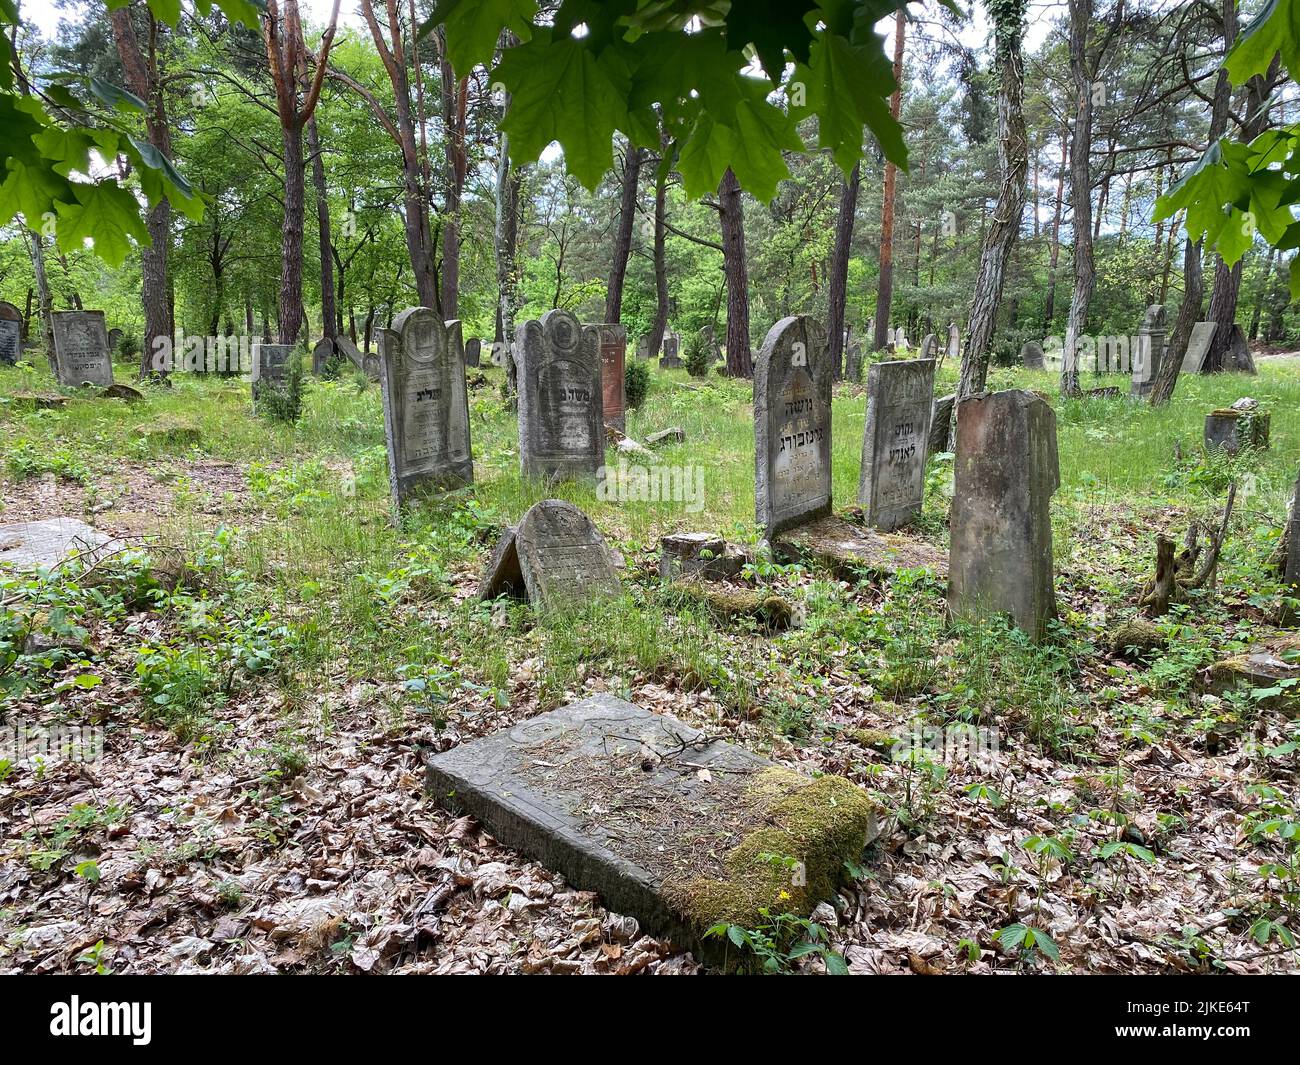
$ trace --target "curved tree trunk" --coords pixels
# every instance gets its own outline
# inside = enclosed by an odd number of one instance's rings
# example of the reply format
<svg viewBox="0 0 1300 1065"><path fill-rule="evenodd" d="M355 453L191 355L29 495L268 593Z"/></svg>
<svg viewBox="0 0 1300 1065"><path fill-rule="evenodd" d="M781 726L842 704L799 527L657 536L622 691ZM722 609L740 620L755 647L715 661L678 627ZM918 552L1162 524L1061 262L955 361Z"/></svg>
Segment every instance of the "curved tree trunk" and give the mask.
<svg viewBox="0 0 1300 1065"><path fill-rule="evenodd" d="M621 304L627 266L630 255L637 200L639 176L644 156L643 150L629 143L625 152L622 178L619 223L616 231L613 256L610 269L604 318L605 323L619 323L621 319Z"/></svg>
<svg viewBox="0 0 1300 1065"><path fill-rule="evenodd" d="M842 183L828 283L828 328L831 366L834 379L842 378L844 371L844 329L846 310L848 263L850 256L860 182L860 161L854 167L847 181Z"/></svg>
<svg viewBox="0 0 1300 1065"><path fill-rule="evenodd" d="M1005 279L1006 269L1017 240L1027 198L1028 148L1023 108L1023 76L1022 43L1026 0L1016 0L1005 7L996 28L999 81L999 164L1001 187L993 217L985 233L957 394L961 399L984 390L993 335Z"/></svg>
<svg viewBox="0 0 1300 1065"><path fill-rule="evenodd" d="M718 195L719 199L724 265L727 287L727 306L726 363L728 376L751 377L753 373L749 331L749 304L743 209L740 185L732 170L728 168L721 181Z"/></svg>
<svg viewBox="0 0 1300 1065"><path fill-rule="evenodd" d="M1173 395L1192 331L1200 316L1204 289L1201 242L1186 239L1184 253L1184 298L1173 329L1170 334L1149 398L1149 403L1155 407L1169 402Z"/></svg>
<svg viewBox="0 0 1300 1065"><path fill-rule="evenodd" d="M307 123L308 148L311 154L311 164L316 204L320 254L321 295L322 305L322 336L331 339L341 331L341 320L338 313L334 280L334 259L327 192L321 145L317 126L314 117Z"/></svg>

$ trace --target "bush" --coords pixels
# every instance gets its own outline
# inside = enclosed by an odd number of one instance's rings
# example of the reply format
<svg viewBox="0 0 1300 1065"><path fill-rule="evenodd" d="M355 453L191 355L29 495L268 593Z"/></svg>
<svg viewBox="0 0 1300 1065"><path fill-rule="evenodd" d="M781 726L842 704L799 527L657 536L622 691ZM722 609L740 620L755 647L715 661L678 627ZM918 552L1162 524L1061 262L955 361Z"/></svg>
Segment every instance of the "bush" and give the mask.
<svg viewBox="0 0 1300 1065"><path fill-rule="evenodd" d="M685 359L685 366L690 376L697 378L702 378L708 375L716 356L709 336L704 333L698 333L693 336L688 344Z"/></svg>
<svg viewBox="0 0 1300 1065"><path fill-rule="evenodd" d="M274 421L296 424L301 417L303 402L303 375L301 354L295 351L289 359L283 386L278 387L268 381L259 381L254 384L254 401L258 413Z"/></svg>
<svg viewBox="0 0 1300 1065"><path fill-rule="evenodd" d="M650 374L647 361L634 358L626 363L625 372L625 395L627 406L631 408L639 408L645 400L649 390Z"/></svg>

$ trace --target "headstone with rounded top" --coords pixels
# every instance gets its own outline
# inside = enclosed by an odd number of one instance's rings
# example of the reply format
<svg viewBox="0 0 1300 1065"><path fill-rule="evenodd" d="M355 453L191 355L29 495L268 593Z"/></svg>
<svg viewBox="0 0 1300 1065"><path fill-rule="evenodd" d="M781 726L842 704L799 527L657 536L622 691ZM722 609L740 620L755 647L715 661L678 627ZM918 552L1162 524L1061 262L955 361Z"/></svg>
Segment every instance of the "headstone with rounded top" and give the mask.
<svg viewBox="0 0 1300 1065"><path fill-rule="evenodd" d="M53 311L54 352L57 377L60 384L75 387L86 383L102 387L113 384L113 374L103 311Z"/></svg>
<svg viewBox="0 0 1300 1065"><path fill-rule="evenodd" d="M1026 369L1040 370L1044 369L1044 352L1042 346L1034 341L1029 341L1022 345L1020 356L1022 364Z"/></svg>
<svg viewBox="0 0 1300 1065"><path fill-rule="evenodd" d="M480 338L474 337L465 342L465 362L467 367L476 368L480 365L482 342Z"/></svg>
<svg viewBox="0 0 1300 1065"><path fill-rule="evenodd" d="M934 357L938 346L936 334L931 333L925 335L922 340L919 351L920 358L925 359L929 359Z"/></svg>
<svg viewBox="0 0 1300 1065"><path fill-rule="evenodd" d="M322 337L314 344L312 352L312 373L318 377L324 374L328 365L335 358L336 348L334 340L328 337Z"/></svg>
<svg viewBox="0 0 1300 1065"><path fill-rule="evenodd" d="M417 307L400 312L385 335L384 357L380 365L382 399L393 503L399 509L413 493L424 487L447 488L473 483L473 472L461 322L443 322L431 308Z"/></svg>
<svg viewBox="0 0 1300 1065"><path fill-rule="evenodd" d="M868 526L888 532L911 523L920 513L924 498L926 460L933 400L934 358L878 362L869 368L867 390L868 395L858 499L864 510Z"/></svg>
<svg viewBox="0 0 1300 1065"><path fill-rule="evenodd" d="M14 365L20 356L23 324L21 312L11 303L0 301L0 363Z"/></svg>
<svg viewBox="0 0 1300 1065"><path fill-rule="evenodd" d="M1162 304L1153 304L1147 308L1138 336L1137 349L1131 353L1132 395L1139 397L1147 397L1153 388L1163 359L1167 333L1167 312Z"/></svg>
<svg viewBox="0 0 1300 1065"><path fill-rule="evenodd" d="M580 324L574 315L563 309L552 309L539 320L524 322L518 327L515 356L518 364L520 464L524 476L549 480L595 478L604 460L604 435L602 423L601 359L598 329Z"/></svg>

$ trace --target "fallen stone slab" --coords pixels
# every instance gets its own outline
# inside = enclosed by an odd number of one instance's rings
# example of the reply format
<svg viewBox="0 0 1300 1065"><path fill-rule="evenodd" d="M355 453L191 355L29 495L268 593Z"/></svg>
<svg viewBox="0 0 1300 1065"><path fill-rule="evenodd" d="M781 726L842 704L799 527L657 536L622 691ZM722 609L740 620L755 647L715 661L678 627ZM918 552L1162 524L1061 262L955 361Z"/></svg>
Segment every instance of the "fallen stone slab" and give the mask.
<svg viewBox="0 0 1300 1065"><path fill-rule="evenodd" d="M481 601L507 594L527 598L534 606L552 610L578 605L590 598L619 594L620 588L613 555L598 529L580 509L563 500L542 500L527 511L517 526L507 529L494 552L477 593Z"/></svg>
<svg viewBox="0 0 1300 1065"><path fill-rule="evenodd" d="M144 399L144 394L137 389L123 383L114 383L104 388L100 393L100 398L119 399L131 403L137 402Z"/></svg>
<svg viewBox="0 0 1300 1065"><path fill-rule="evenodd" d="M671 427L646 435L646 446L655 447L662 443L681 443L685 441L685 431L679 427Z"/></svg>
<svg viewBox="0 0 1300 1065"><path fill-rule="evenodd" d="M54 569L79 556L93 558L98 549L109 543L111 538L78 519L62 517L40 521L0 525L0 564L24 570Z"/></svg>
<svg viewBox="0 0 1300 1065"><path fill-rule="evenodd" d="M814 561L823 563L839 576L851 576L855 571L864 569L878 576L887 577L902 569L928 569L940 580L947 580L948 560L944 552L921 540L903 534L879 532L852 524L835 516L829 516L789 530L772 543L773 554L781 561Z"/></svg>
<svg viewBox="0 0 1300 1065"><path fill-rule="evenodd" d="M1271 690L1275 693L1259 700L1258 705L1267 709L1280 708L1293 715L1300 711L1300 639L1295 639L1273 648L1259 647L1221 661L1209 667L1207 688L1212 694L1221 695L1238 688Z"/></svg>
<svg viewBox="0 0 1300 1065"><path fill-rule="evenodd" d="M16 406L33 409L58 409L64 407L68 402L68 397L62 395L37 393L29 391L17 391L10 394L9 398Z"/></svg>
<svg viewBox="0 0 1300 1065"><path fill-rule="evenodd" d="M809 914L817 903L832 896L846 861L856 861L877 832L877 808L863 791L842 777L828 775L812 780L676 720L609 695L597 695L430 757L427 769L427 790L450 808L475 815L499 841L565 876L576 888L597 891L607 909L636 917L644 929L719 961L727 940L702 940L703 933L718 921L753 927L763 922L760 912Z"/></svg>

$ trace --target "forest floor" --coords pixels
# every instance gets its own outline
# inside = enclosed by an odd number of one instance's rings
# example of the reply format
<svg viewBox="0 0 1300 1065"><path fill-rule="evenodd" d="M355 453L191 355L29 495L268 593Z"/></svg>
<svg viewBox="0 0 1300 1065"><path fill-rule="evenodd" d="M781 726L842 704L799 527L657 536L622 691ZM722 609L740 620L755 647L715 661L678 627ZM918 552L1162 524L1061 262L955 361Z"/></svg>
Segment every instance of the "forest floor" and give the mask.
<svg viewBox="0 0 1300 1065"><path fill-rule="evenodd" d="M1182 378L1173 404L1157 411L1116 399L1059 400L1048 374L996 369L989 386L1040 388L1057 406L1062 484L1052 504L1060 623L1037 648L1000 624L949 623L940 586L920 573L843 581L820 569L758 562L744 576L795 601L799 624L775 636L680 600L658 581L657 540L665 531L708 530L754 545L752 420L748 384L655 370L649 399L628 417L630 437L680 425L686 440L661 451L661 462L703 469L703 504L600 501L589 487L546 489L519 479L514 425L495 367L470 372L476 486L421 505L399 530L391 525L379 391L357 376L311 384L299 426L272 425L252 415L246 382L188 377L137 402L76 396L57 410L0 399L3 523L68 514L122 538L118 555L85 575L0 577L0 724L7 730L96 725L104 730L102 759L0 763L0 972L698 972L698 963L436 804L422 790L425 757L593 692L611 692L705 728L803 773L838 772L869 791L888 812L881 837L836 901L831 943L855 973L1298 971L1297 720L1258 689L1207 695L1205 668L1225 655L1298 636L1275 625L1279 588L1268 568L1300 461L1300 365L1270 357L1257 377ZM624 596L559 623L521 605L478 604L473 589L501 530L547 493L570 499L590 514L623 559ZM1164 649L1133 656L1111 646L1152 568L1157 530L1181 538L1191 520L1216 524L1232 477L1239 497L1214 588L1196 593L1160 625ZM1273 412L1272 449L1225 462L1201 450L1203 415L1245 394ZM854 501L864 420L863 389L836 386L833 485L839 510ZM946 548L952 456L934 456L918 536ZM0 395L56 391L44 370L0 369ZM891 737L923 730L945 742L899 759ZM963 759L958 751L972 727L996 742L995 758ZM815 956L788 965L819 972Z"/></svg>

